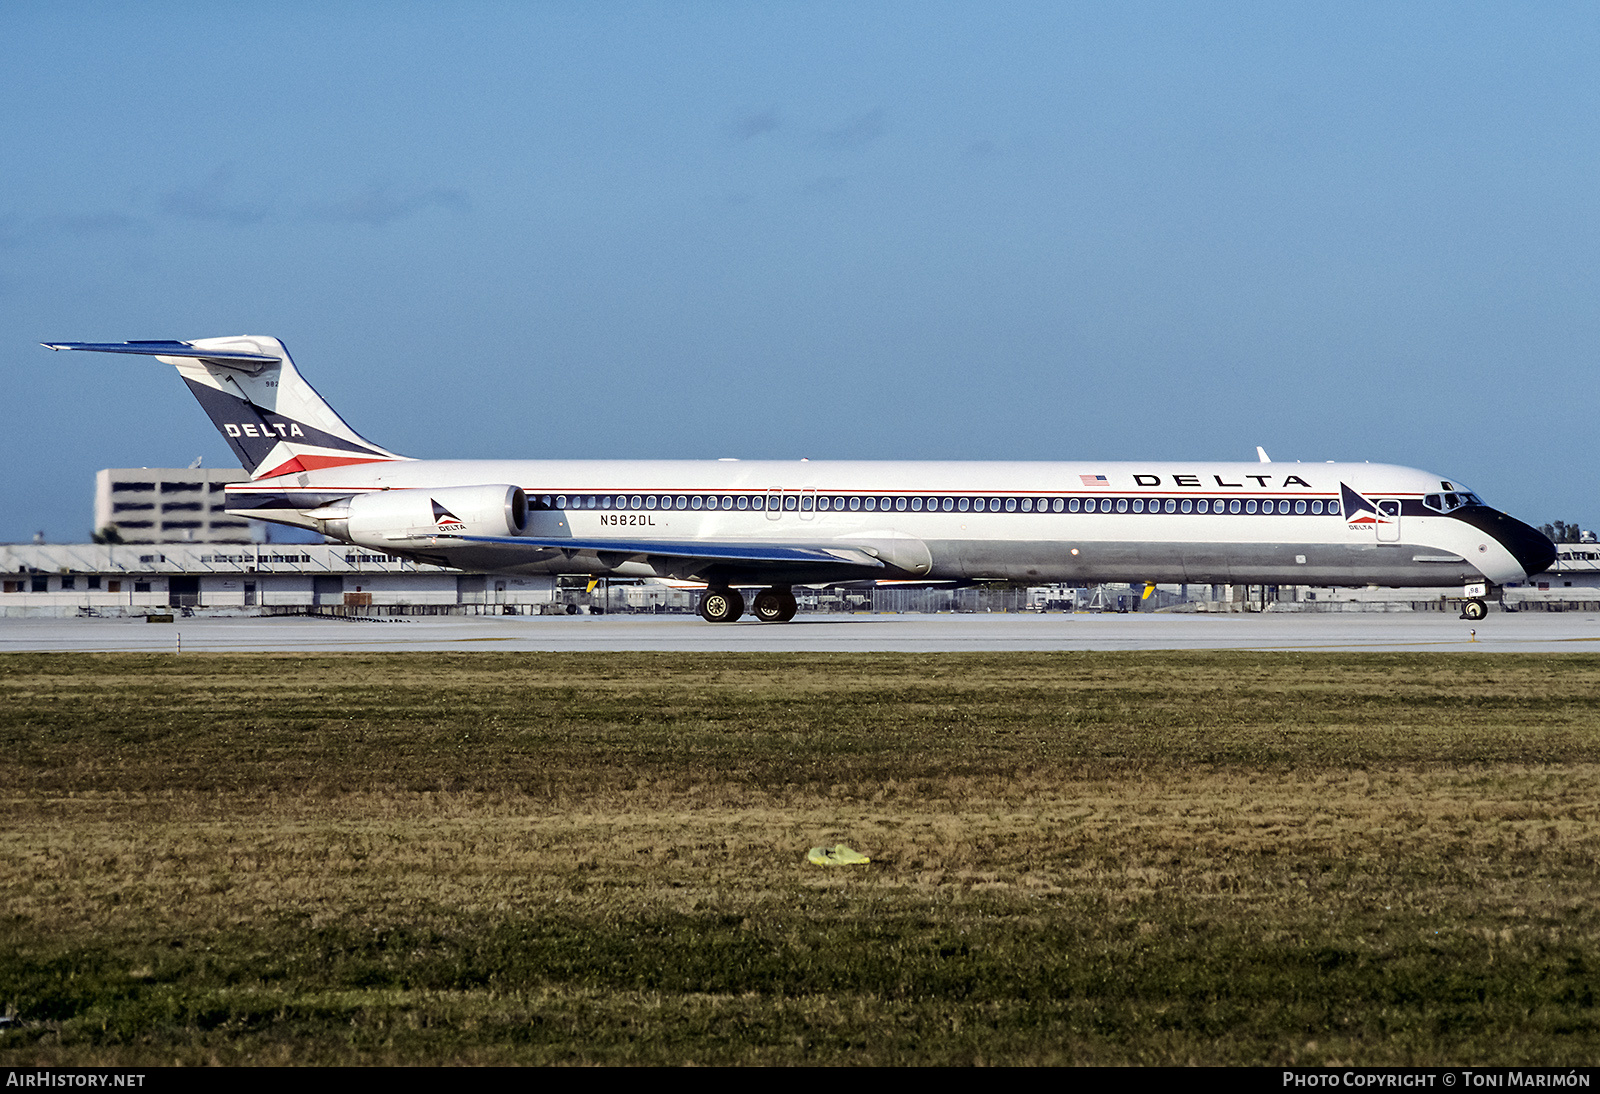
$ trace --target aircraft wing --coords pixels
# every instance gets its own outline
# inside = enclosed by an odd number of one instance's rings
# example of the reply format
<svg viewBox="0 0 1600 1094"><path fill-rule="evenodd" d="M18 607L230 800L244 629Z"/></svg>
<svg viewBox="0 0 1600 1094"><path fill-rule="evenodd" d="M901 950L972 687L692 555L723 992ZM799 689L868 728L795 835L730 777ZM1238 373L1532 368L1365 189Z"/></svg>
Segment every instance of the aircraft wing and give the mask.
<svg viewBox="0 0 1600 1094"><path fill-rule="evenodd" d="M607 571L632 562L656 576L703 580L766 581L773 584L869 577L886 569L885 563L866 548L844 544L824 545L747 542L681 541L619 538L506 537L439 534L395 545L394 550L429 555L438 552L446 557L450 566L483 570L510 569L520 565L548 563L557 552L571 559L590 555Z"/></svg>
<svg viewBox="0 0 1600 1094"><path fill-rule="evenodd" d="M834 547L792 546L780 544L615 539L450 536L440 534L438 541L456 540L463 543L490 544L512 548L533 548L542 553L557 550L573 553L601 553L631 556L653 556L733 562L804 563L837 564L841 562L882 569L883 563L860 549L846 546Z"/></svg>

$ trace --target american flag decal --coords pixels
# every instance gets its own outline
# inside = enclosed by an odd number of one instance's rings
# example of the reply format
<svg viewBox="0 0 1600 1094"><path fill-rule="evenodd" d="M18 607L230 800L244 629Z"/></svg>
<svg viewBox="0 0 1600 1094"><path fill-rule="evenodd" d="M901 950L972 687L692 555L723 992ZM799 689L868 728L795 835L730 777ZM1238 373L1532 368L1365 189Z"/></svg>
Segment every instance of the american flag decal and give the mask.
<svg viewBox="0 0 1600 1094"><path fill-rule="evenodd" d="M1080 475L1081 484L1085 487L1094 488L1109 487L1108 479L1102 475Z"/></svg>

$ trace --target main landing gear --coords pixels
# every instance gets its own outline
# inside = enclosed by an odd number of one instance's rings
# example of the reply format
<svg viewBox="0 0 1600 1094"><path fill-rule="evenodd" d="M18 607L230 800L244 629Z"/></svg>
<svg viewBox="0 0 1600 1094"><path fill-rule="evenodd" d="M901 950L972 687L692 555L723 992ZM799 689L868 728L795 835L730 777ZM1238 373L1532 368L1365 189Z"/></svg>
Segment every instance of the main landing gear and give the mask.
<svg viewBox="0 0 1600 1094"><path fill-rule="evenodd" d="M797 602L788 587L774 587L763 591L757 595L754 601L754 613L761 622L789 622L797 612Z"/></svg>
<svg viewBox="0 0 1600 1094"><path fill-rule="evenodd" d="M698 610L703 619L715 623L730 623L739 619L745 611L745 603L741 593L727 588L708 588L701 597ZM760 622L789 622L797 612L796 600L788 587L773 587L758 593L753 601L753 612Z"/></svg>
<svg viewBox="0 0 1600 1094"><path fill-rule="evenodd" d="M1481 621L1486 617L1488 609L1485 600L1475 598L1466 600L1462 609L1462 618L1471 621Z"/></svg>
<svg viewBox="0 0 1600 1094"><path fill-rule="evenodd" d="M731 623L740 618L745 608L743 597L737 591L725 588L708 588L702 595L698 610L704 620L714 623Z"/></svg>

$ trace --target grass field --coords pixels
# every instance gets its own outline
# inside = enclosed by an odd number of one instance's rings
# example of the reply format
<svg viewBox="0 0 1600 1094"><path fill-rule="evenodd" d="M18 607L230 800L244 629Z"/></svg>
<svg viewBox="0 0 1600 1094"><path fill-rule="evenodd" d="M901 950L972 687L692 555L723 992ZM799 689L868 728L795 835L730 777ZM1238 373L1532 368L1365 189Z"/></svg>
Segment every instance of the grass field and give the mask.
<svg viewBox="0 0 1600 1094"><path fill-rule="evenodd" d="M1600 1053L1600 657L1077 653L1049 655L5 655L0 666L0 1004L24 1024L0 1035L0 1063L1463 1063L1592 1064ZM807 866L806 848L839 840L873 856L868 868Z"/></svg>

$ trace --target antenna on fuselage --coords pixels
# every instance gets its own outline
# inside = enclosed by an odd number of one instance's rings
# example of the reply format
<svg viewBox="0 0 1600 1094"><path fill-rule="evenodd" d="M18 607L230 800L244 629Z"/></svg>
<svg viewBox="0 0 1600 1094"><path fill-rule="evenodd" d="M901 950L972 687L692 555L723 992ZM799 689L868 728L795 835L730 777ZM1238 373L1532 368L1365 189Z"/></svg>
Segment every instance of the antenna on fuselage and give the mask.
<svg viewBox="0 0 1600 1094"><path fill-rule="evenodd" d="M1256 450L1259 462L1264 464L1273 462L1265 451L1263 446L1256 446Z"/></svg>

